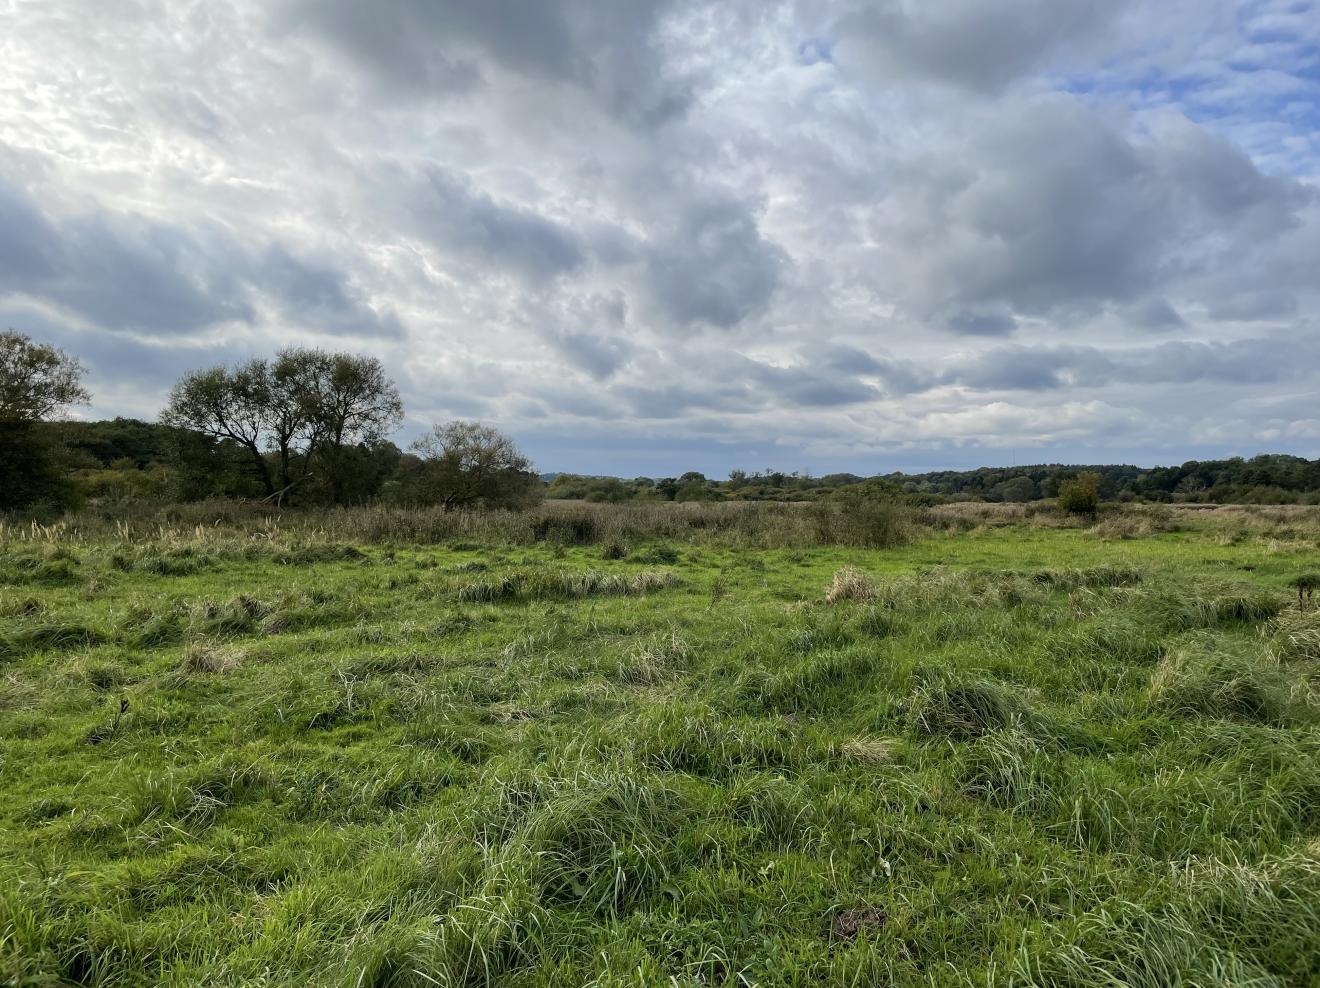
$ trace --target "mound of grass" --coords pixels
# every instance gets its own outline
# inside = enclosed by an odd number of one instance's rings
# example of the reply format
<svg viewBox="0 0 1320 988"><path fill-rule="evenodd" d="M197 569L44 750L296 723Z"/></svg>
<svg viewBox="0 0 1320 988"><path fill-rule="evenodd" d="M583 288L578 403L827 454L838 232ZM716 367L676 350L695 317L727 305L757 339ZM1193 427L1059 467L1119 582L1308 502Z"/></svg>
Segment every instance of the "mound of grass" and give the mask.
<svg viewBox="0 0 1320 988"><path fill-rule="evenodd" d="M1151 599L1149 606L1153 616L1163 627L1180 631L1207 629L1230 624L1257 624L1272 619L1283 610L1284 601L1278 594L1268 590L1246 587L1222 588L1194 586L1178 594L1164 593Z"/></svg>
<svg viewBox="0 0 1320 988"><path fill-rule="evenodd" d="M923 734L965 740L976 739L992 731L1023 725L1029 717L1028 707L1021 697L1004 685L986 680L944 681L920 687L910 700L909 706L911 727Z"/></svg>
<svg viewBox="0 0 1320 988"><path fill-rule="evenodd" d="M1292 705L1289 689L1278 669L1261 660L1227 652L1189 647L1174 652L1161 661L1151 678L1150 695L1153 708L1161 712L1180 717L1201 716L1264 723L1282 723L1287 719Z"/></svg>
<svg viewBox="0 0 1320 988"><path fill-rule="evenodd" d="M95 646L104 640L104 636L97 630L75 622L48 621L34 625L21 627L7 634L0 633L0 659L16 659L33 652L54 651L67 651Z"/></svg>
<svg viewBox="0 0 1320 988"><path fill-rule="evenodd" d="M228 673L238 668L242 661L242 655L237 649L213 642L199 642L191 643L185 650L179 669L181 673Z"/></svg>
<svg viewBox="0 0 1320 988"><path fill-rule="evenodd" d="M864 572L851 567L835 571L825 597L826 603L833 604L846 600L857 601L870 601L876 599L876 586Z"/></svg>
<svg viewBox="0 0 1320 988"><path fill-rule="evenodd" d="M1271 627L1273 648L1276 656L1280 661L1292 663L1320 663L1320 611L1285 611L1276 618Z"/></svg>

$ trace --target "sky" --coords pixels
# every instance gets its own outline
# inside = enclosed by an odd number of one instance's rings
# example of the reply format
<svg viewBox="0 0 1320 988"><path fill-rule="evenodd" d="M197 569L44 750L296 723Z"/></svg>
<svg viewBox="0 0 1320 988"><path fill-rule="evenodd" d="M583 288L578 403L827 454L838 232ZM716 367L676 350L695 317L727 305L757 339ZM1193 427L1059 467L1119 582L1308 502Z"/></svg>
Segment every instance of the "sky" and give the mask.
<svg viewBox="0 0 1320 988"><path fill-rule="evenodd" d="M861 474L1038 462L1153 464L1273 451L1320 457L1320 3L1303 0L705 0L231 0L0 0L0 325L64 347L83 361L94 400L78 416L154 418L181 373L302 345L377 355L399 386L407 411L400 446L437 421L475 418L510 432L542 470L654 476L760 468Z"/></svg>

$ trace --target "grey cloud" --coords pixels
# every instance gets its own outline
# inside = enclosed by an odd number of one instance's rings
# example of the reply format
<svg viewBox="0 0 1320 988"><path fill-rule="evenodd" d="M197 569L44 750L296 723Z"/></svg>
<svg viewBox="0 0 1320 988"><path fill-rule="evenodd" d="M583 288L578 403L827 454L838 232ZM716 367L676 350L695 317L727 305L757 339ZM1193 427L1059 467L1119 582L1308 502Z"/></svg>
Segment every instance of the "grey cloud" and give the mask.
<svg viewBox="0 0 1320 988"><path fill-rule="evenodd" d="M53 274L56 254L60 251L58 234L32 202L16 190L0 182L0 284L16 287L28 281L48 278Z"/></svg>
<svg viewBox="0 0 1320 988"><path fill-rule="evenodd" d="M858 379L856 371L809 364L779 366L745 358L730 357L717 363L712 369L721 376L750 383L766 404L785 403L792 407L834 407L855 404L880 397L880 393L872 386Z"/></svg>
<svg viewBox="0 0 1320 988"><path fill-rule="evenodd" d="M345 275L330 262L310 260L296 256L283 246L273 245L265 251L251 277L252 282L272 294L290 318L318 332L331 335L401 339L406 333L397 315L390 309L379 312L363 299L350 285Z"/></svg>
<svg viewBox="0 0 1320 988"><path fill-rule="evenodd" d="M327 39L382 80L426 96L467 91L480 83L483 63L492 62L505 71L536 79L569 84L588 92L609 111L644 124L655 124L683 111L690 97L686 80L669 76L652 40L659 20L671 5L667 0L616 0L605 5L582 0L382 0L367 5L354 0L296 0L275 17L279 30L308 29Z"/></svg>
<svg viewBox="0 0 1320 988"><path fill-rule="evenodd" d="M935 382L934 376L908 360L900 360L887 356L878 356L851 346L832 345L816 351L808 357L816 366L826 371L849 375L879 378L890 395L906 395L929 389Z"/></svg>
<svg viewBox="0 0 1320 988"><path fill-rule="evenodd" d="M0 294L33 298L69 311L92 324L109 330L181 336L228 322L256 322L255 293L271 296L284 316L315 332L400 337L404 331L393 312L379 314L349 290L344 274L328 264L301 260L281 245L255 251L215 226L175 227L132 214L97 212L56 220L46 217L26 195L0 184L0 219L6 220L0 242Z"/></svg>
<svg viewBox="0 0 1320 988"><path fill-rule="evenodd" d="M1017 321L1012 316L1002 312L980 312L969 310L954 312L948 319L947 326L952 331L963 335L982 336L1008 336L1017 330Z"/></svg>
<svg viewBox="0 0 1320 988"><path fill-rule="evenodd" d="M1149 347L1100 349L1095 347L1061 346L1002 346L957 360L939 377L939 382L990 391L1006 390L1045 391L1072 387L1097 388L1125 384L1168 385L1215 383L1232 385L1271 384L1307 375L1320 359L1320 344L1272 337L1218 343L1172 341Z"/></svg>
<svg viewBox="0 0 1320 988"><path fill-rule="evenodd" d="M1291 228L1310 194L1294 179L1264 175L1241 152L1221 140L1206 138L1189 125L1172 134L1138 141L1119 131L1108 118L1074 99L1059 97L993 112L957 153L933 156L924 167L905 170L882 215L891 224L896 214L901 235L924 246L915 256L896 259L907 268L910 300L927 313L1004 306L1019 314L1082 317L1110 305L1134 303L1177 279L1227 268Z"/></svg>
<svg viewBox="0 0 1320 988"><path fill-rule="evenodd" d="M704 323L727 329L767 307L788 258L782 249L764 238L748 205L730 198L687 203L678 226L648 250L647 274L654 304L678 324Z"/></svg>
<svg viewBox="0 0 1320 988"><path fill-rule="evenodd" d="M598 381L607 379L627 365L637 352L637 346L627 337L627 303L622 291L571 301L562 316L540 315L540 320L553 320L551 325L542 327L542 335L568 362Z"/></svg>
<svg viewBox="0 0 1320 988"><path fill-rule="evenodd" d="M1112 372L1113 363L1094 348L1011 346L998 347L957 362L941 378L943 383L957 384L977 390L1006 390L1047 391L1067 386L1069 376L1078 375L1091 383Z"/></svg>
<svg viewBox="0 0 1320 988"><path fill-rule="evenodd" d="M239 360L253 355L249 346L230 342L208 342L204 347L176 337L142 340L101 330L80 330L49 312L26 303L0 302L0 326L12 328L41 341L57 345L76 355L88 369L88 384L92 394L92 414L126 414L153 416L157 412L160 392L185 372L200 367ZM132 404L128 407L103 404L111 396L126 397Z"/></svg>
<svg viewBox="0 0 1320 988"><path fill-rule="evenodd" d="M1287 318L1297 315L1299 308L1298 298L1292 292L1263 290L1235 293L1211 303L1208 313L1209 317L1217 321L1256 321Z"/></svg>
<svg viewBox="0 0 1320 988"><path fill-rule="evenodd" d="M1176 309L1165 298L1155 297L1146 300L1130 309L1130 317L1138 327L1158 331L1183 327L1186 323Z"/></svg>
<svg viewBox="0 0 1320 988"><path fill-rule="evenodd" d="M1232 384L1271 384L1308 374L1320 359L1320 344L1275 338L1259 338L1220 343L1177 341L1161 344L1146 351L1128 353L1121 369L1122 378L1131 381L1151 383L1189 383L1205 381Z"/></svg>
<svg viewBox="0 0 1320 988"><path fill-rule="evenodd" d="M621 389L620 395L626 400L633 413L643 418L674 419L694 411L718 411L728 413L742 413L753 412L762 407L764 400L743 383L719 384L703 381L699 387L681 384L635 386Z"/></svg>
<svg viewBox="0 0 1320 988"><path fill-rule="evenodd" d="M91 321L113 329L138 329L150 332L186 332L224 320L252 321L251 307L234 299L234 281L229 273L236 259L227 255L229 246L214 243L208 236L177 229L132 216L92 214L56 222L47 217L20 191L0 185L0 219L6 220L0 238L0 290L11 295L25 295L46 300L66 308Z"/></svg>
<svg viewBox="0 0 1320 988"><path fill-rule="evenodd" d="M876 0L850 4L834 24L831 32L838 40L843 65L883 79L917 78L948 83L974 91L998 90L1039 66L1062 49L1087 43L1114 19L1126 3L1109 0L1008 0L991 4L972 0Z"/></svg>
<svg viewBox="0 0 1320 988"><path fill-rule="evenodd" d="M521 205L499 202L477 188L465 177L432 165L412 175L387 168L380 177L389 188L388 196L403 190L403 200L396 203L400 212L410 214L418 235L441 248L510 270L535 281L566 274L582 266L586 259L583 245L575 232Z"/></svg>

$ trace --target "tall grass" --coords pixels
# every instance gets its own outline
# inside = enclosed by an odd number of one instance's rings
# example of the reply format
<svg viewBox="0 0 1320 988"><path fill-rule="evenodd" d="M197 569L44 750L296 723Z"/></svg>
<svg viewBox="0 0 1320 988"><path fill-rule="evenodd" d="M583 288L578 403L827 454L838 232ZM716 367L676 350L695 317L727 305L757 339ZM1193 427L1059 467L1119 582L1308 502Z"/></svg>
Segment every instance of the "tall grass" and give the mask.
<svg viewBox="0 0 1320 988"><path fill-rule="evenodd" d="M527 545L545 543L569 546L600 545L625 547L665 541L702 541L760 547L803 547L837 545L883 548L903 545L922 532L928 519L914 508L885 502L852 506L750 503L595 504L555 501L524 511L491 511L381 506L313 511L275 511L266 507L226 502L210 502L169 507L124 517L108 511L75 513L49 526L0 524L0 543L52 544L111 541L133 544L148 541L211 541L231 539L270 543L306 540L405 545L456 543Z"/></svg>

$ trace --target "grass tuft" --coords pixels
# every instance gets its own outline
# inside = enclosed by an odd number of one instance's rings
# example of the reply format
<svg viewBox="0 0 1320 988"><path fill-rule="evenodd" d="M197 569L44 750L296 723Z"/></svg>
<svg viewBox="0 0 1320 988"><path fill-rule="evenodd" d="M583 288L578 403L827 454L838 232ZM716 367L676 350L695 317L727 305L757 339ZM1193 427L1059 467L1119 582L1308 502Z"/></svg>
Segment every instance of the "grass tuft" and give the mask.
<svg viewBox="0 0 1320 988"><path fill-rule="evenodd" d="M921 687L911 699L909 706L911 723L914 729L923 734L965 740L978 738L993 730L1021 726L1028 717L1028 707L1018 695L1003 685L985 680L947 681Z"/></svg>
<svg viewBox="0 0 1320 988"><path fill-rule="evenodd" d="M1152 707L1162 713L1183 717L1201 716L1261 723L1282 723L1287 719L1291 705L1289 690L1277 668L1259 659L1221 651L1187 647L1174 652L1161 661L1152 676L1150 690Z"/></svg>
<svg viewBox="0 0 1320 988"><path fill-rule="evenodd" d="M835 604L846 600L864 602L874 600L877 595L875 585L867 575L858 569L848 567L834 572L825 596L826 603Z"/></svg>

